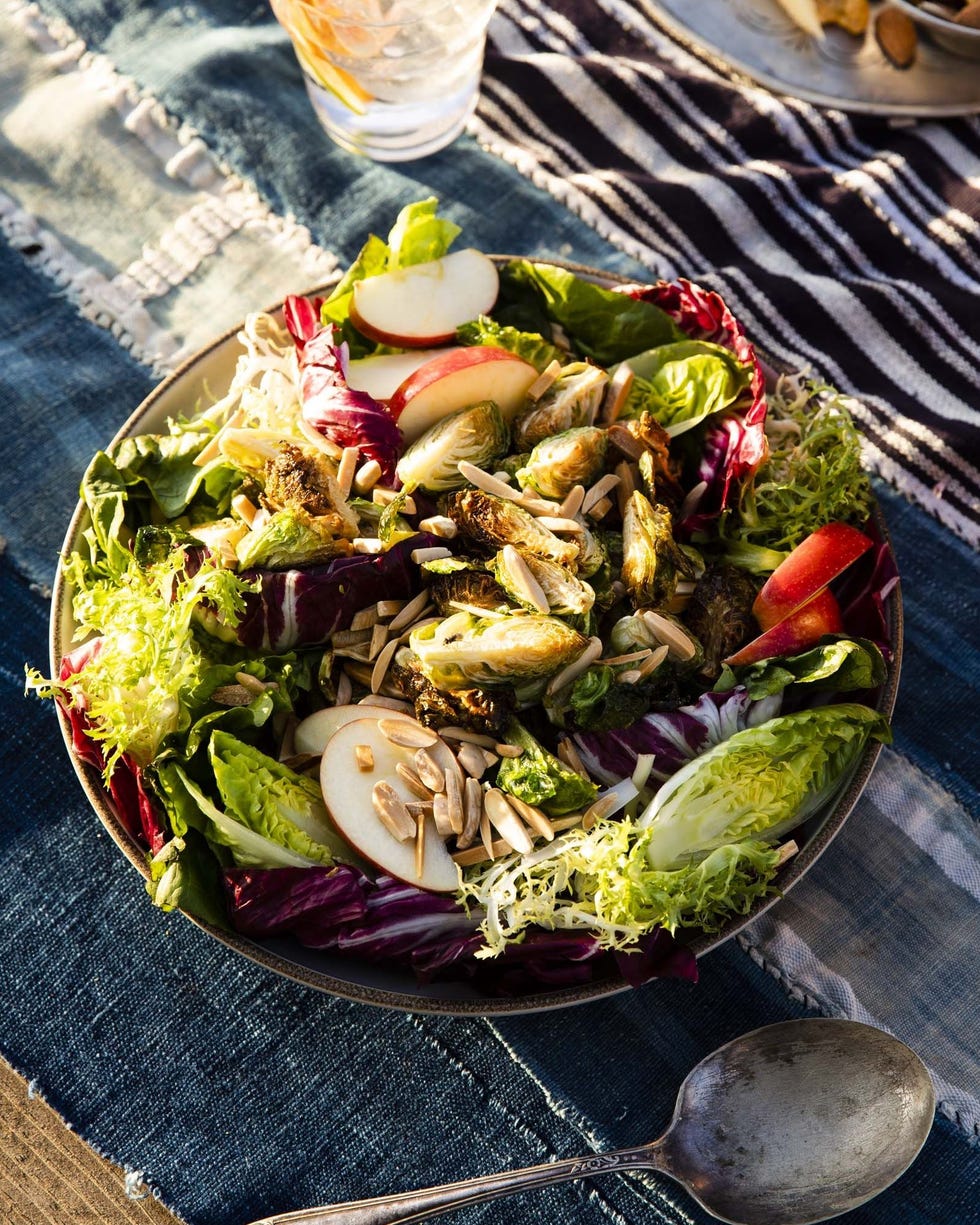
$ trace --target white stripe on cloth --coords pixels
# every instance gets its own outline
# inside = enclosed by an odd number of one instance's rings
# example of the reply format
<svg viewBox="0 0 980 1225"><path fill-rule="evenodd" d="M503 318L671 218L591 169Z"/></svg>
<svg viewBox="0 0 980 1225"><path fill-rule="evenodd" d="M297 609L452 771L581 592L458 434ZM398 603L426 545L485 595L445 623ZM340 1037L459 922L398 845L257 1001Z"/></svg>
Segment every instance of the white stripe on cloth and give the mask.
<svg viewBox="0 0 980 1225"><path fill-rule="evenodd" d="M238 323L244 309L226 290L229 270L237 283L249 284L263 306L287 294L321 286L338 277L337 258L312 242L308 229L270 209L255 190L219 162L196 131L175 121L159 101L143 93L103 55L92 53L65 22L43 15L36 4L17 1L0 11L0 48L15 72L8 79L24 81L23 96L6 97L13 107L5 132L22 164L36 169L13 178L3 202L3 230L25 257L64 288L86 318L108 329L126 349L162 376L219 332ZM46 139L45 114L59 117L60 140ZM125 168L107 179L101 168L107 159Z"/></svg>
<svg viewBox="0 0 980 1225"><path fill-rule="evenodd" d="M918 1052L933 1074L940 1110L974 1138L980 1138L980 1015L976 1008L975 958L980 936L980 830L954 798L896 752L883 750L864 797L824 855L782 900L741 933L739 943L798 1000L823 1013L862 1021L890 1031Z"/></svg>

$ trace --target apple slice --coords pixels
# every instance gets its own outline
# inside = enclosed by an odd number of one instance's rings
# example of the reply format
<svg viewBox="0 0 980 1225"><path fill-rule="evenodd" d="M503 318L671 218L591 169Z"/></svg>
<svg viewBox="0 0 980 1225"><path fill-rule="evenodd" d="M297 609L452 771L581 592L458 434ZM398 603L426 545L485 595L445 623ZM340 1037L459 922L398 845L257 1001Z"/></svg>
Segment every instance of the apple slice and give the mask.
<svg viewBox="0 0 980 1225"><path fill-rule="evenodd" d="M871 547L874 542L862 532L844 523L832 522L816 530L798 545L770 576L755 599L752 611L762 630L770 629L806 603Z"/></svg>
<svg viewBox="0 0 980 1225"><path fill-rule="evenodd" d="M352 389L365 392L377 401L387 401L410 374L433 358L447 352L456 351L448 349L416 349L404 353L382 354L351 361L348 366L347 383Z"/></svg>
<svg viewBox="0 0 980 1225"><path fill-rule="evenodd" d="M372 795L375 784L384 780L406 803L416 799L395 771L399 761L411 769L415 750L394 744L381 733L377 717L347 721L333 733L326 745L321 762L320 781L323 798L336 829L360 856L391 876L422 889L437 892L454 892L459 884L458 870L432 820L427 820L424 833L424 854L421 877L416 874L416 850L414 837L400 842L380 820L374 808ZM369 747L374 766L366 770L359 769L355 751L360 745Z"/></svg>
<svg viewBox="0 0 980 1225"><path fill-rule="evenodd" d="M826 634L840 633L843 628L839 605L831 592L825 587L805 604L723 661L732 666L756 663L766 659L797 654L811 647Z"/></svg>
<svg viewBox="0 0 980 1225"><path fill-rule="evenodd" d="M350 321L365 336L380 343L406 348L431 346L453 340L458 326L490 311L496 301L499 289L499 276L493 260L475 249L467 248L435 260L400 268L358 281L354 285L350 307Z"/></svg>
<svg viewBox="0 0 980 1225"><path fill-rule="evenodd" d="M388 406L408 444L444 417L485 400L494 401L506 421L512 421L524 403L527 390L539 375L535 367L510 351L493 346L472 346L445 350L409 375L390 398Z"/></svg>
<svg viewBox="0 0 980 1225"><path fill-rule="evenodd" d="M402 718L411 719L411 716L380 705L358 704L348 704L324 708L306 717L296 726L294 734L294 747L297 754L319 755L323 753L331 737L343 726L352 721L362 719Z"/></svg>

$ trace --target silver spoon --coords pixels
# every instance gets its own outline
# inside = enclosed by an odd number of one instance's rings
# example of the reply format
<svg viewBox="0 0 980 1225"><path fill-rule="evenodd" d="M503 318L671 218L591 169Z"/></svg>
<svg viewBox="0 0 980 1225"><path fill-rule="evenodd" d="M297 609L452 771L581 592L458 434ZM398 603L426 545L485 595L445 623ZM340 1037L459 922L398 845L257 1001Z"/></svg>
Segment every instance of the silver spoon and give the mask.
<svg viewBox="0 0 980 1225"><path fill-rule="evenodd" d="M251 1225L401 1225L513 1193L613 1171L652 1169L679 1181L711 1215L732 1225L811 1225L853 1209L888 1187L914 1160L930 1131L935 1107L934 1090L924 1065L908 1047L877 1028L846 1020L808 1019L764 1026L726 1044L700 1062L683 1081L669 1128L657 1141L639 1147L551 1163L427 1189L267 1217Z"/></svg>

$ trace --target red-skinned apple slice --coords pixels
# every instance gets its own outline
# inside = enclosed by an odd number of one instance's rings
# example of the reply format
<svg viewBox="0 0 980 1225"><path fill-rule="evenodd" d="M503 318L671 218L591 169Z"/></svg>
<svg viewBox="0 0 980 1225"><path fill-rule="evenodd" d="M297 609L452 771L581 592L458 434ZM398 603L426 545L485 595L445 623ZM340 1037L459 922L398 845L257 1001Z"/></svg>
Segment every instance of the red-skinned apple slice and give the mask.
<svg viewBox="0 0 980 1225"><path fill-rule="evenodd" d="M388 401L388 406L408 444L443 417L482 401L493 400L507 422L512 420L523 405L527 390L538 376L536 368L512 352L492 346L473 346L446 350L409 375Z"/></svg>
<svg viewBox="0 0 980 1225"><path fill-rule="evenodd" d="M798 545L770 576L756 598L752 610L761 628L768 631L809 601L873 545L872 540L860 531L844 523L834 522L819 528Z"/></svg>
<svg viewBox="0 0 980 1225"><path fill-rule="evenodd" d="M458 870L432 820L427 820L424 835L424 855L421 876L416 875L416 851L414 838L401 841L382 823L374 808L372 795L375 783L386 781L405 802L416 799L394 769L399 762L412 769L415 750L394 744L385 737L376 718L365 718L345 723L330 736L321 759L320 783L324 801L336 829L361 857L397 879L433 892L453 892L458 886ZM359 746L370 747L373 766L370 770L360 770L356 764L355 749Z"/></svg>
<svg viewBox="0 0 980 1225"><path fill-rule="evenodd" d="M495 304L499 289L499 277L494 262L481 252L468 248L433 260L365 278L355 283L350 304L350 321L365 336L380 343L406 348L433 346L453 340L458 326L489 312Z"/></svg>
<svg viewBox="0 0 980 1225"><path fill-rule="evenodd" d="M838 633L843 629L839 605L831 592L825 587L808 602L723 661L732 666L753 664L766 659L797 654L813 646L824 635Z"/></svg>
<svg viewBox="0 0 980 1225"><path fill-rule="evenodd" d="M348 364L347 385L356 390L365 392L376 400L387 402L409 375L435 357L444 353L456 351L455 349L417 349L395 354L381 354L352 361Z"/></svg>
<svg viewBox="0 0 980 1225"><path fill-rule="evenodd" d="M326 707L307 716L297 724L294 734L294 747L297 754L321 755L334 733L351 721L372 718L376 720L381 719L399 718L412 719L410 715L378 705L360 704L349 704L337 706Z"/></svg>

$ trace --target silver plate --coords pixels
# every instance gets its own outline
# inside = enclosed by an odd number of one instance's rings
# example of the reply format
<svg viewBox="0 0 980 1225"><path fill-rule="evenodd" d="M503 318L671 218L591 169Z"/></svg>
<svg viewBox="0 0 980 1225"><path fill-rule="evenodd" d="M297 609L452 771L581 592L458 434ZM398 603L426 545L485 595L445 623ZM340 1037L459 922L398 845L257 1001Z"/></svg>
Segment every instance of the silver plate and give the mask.
<svg viewBox="0 0 980 1225"><path fill-rule="evenodd" d="M827 27L825 39L818 41L796 26L775 0L641 0L641 4L669 27L678 40L708 53L721 67L747 77L773 91L825 107L870 114L910 118L939 118L980 112L980 73L976 62L944 51L930 41L928 33L920 26L916 62L907 70L896 69L886 60L876 42L870 24L865 36L853 36L838 28Z"/></svg>

